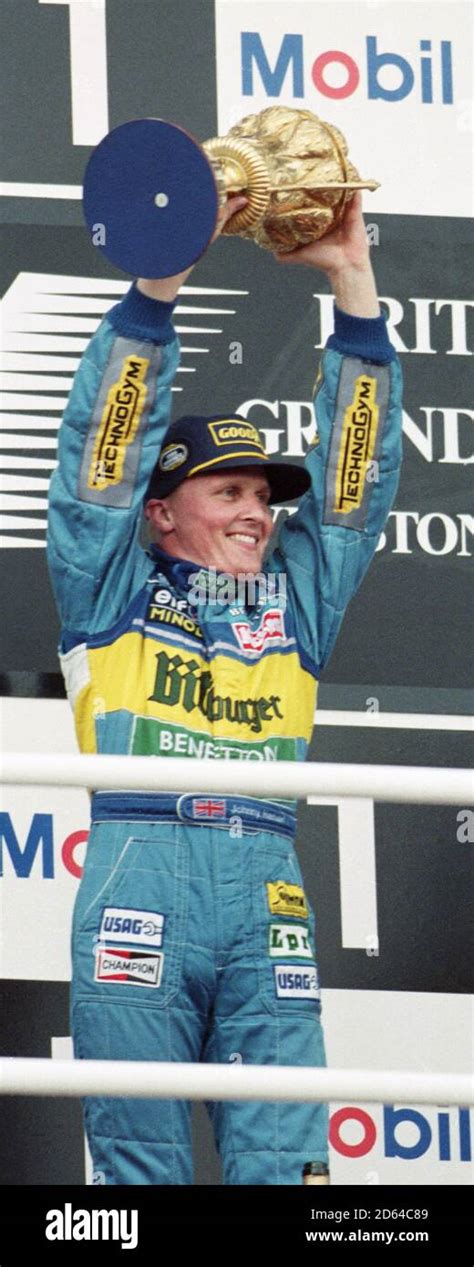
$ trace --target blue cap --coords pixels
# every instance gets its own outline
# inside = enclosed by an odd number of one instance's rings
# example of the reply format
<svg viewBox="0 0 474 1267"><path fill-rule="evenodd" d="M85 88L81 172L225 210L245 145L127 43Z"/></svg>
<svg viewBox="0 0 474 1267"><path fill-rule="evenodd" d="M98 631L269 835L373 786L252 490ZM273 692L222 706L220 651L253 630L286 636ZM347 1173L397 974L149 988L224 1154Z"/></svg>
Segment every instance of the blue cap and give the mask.
<svg viewBox="0 0 474 1267"><path fill-rule="evenodd" d="M297 498L309 489L311 482L309 474L304 467L289 463L271 462L266 455L263 439L253 424L238 414L223 414L212 416L185 416L172 423L166 433L158 460L153 471L144 500L154 498L164 499L185 480L192 477L237 468L258 468L267 478L270 488L270 502L278 503Z"/></svg>

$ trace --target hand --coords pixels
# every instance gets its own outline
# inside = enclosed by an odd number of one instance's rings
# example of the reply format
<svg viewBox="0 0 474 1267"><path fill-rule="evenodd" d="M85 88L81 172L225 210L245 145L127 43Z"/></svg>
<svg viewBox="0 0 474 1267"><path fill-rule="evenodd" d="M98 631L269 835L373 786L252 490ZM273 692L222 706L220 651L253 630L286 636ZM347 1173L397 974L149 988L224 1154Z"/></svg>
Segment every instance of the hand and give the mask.
<svg viewBox="0 0 474 1267"><path fill-rule="evenodd" d="M330 233L321 239L288 253L274 253L274 258L281 264L299 263L320 269L328 275L338 308L352 315L371 318L380 316L380 309L362 212L362 194L358 190L347 207L341 223Z"/></svg>
<svg viewBox="0 0 474 1267"><path fill-rule="evenodd" d="M229 197L223 207L219 208L218 216L214 233L211 239L211 243L215 241L221 234L226 224L236 212L240 210L247 204L248 200L246 196L241 194Z"/></svg>
<svg viewBox="0 0 474 1267"><path fill-rule="evenodd" d="M331 276L347 268L365 269L369 260L369 251L362 211L362 194L358 190L351 201L347 206L342 220L336 228L321 239L287 253L274 252L274 257L280 263L299 263L320 269Z"/></svg>

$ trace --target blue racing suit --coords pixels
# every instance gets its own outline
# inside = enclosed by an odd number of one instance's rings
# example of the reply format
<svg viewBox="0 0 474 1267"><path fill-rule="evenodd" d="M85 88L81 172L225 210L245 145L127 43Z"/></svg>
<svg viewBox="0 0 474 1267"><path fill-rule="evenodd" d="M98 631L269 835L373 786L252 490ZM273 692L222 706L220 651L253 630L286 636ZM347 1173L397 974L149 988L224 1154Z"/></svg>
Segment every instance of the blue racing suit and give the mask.
<svg viewBox="0 0 474 1267"><path fill-rule="evenodd" d="M383 319L359 319L335 310L335 332L324 351L315 390L317 437L306 459L312 483L295 513L287 518L267 565L264 593L225 595L212 589L206 569L139 544L143 497L169 420L170 390L178 362L178 344L171 321L172 305L149 299L134 287L105 317L81 360L60 431L59 460L50 488L49 564L62 624L60 655L81 749L86 752L185 756L264 761L304 759L312 729L318 679L331 651L346 607L371 560L397 487L401 442L401 375ZM77 1058L230 1062L319 1066L325 1063L313 916L294 850L295 806L287 800L199 795L199 763L194 787L186 795L95 792L92 798L92 827L73 922L72 1021ZM91 1097L85 1105L87 1130L98 1182L117 1184L189 1184L192 1180L189 1103ZM226 1184L299 1184L304 1162L328 1159L326 1105L221 1102L209 1106Z"/></svg>

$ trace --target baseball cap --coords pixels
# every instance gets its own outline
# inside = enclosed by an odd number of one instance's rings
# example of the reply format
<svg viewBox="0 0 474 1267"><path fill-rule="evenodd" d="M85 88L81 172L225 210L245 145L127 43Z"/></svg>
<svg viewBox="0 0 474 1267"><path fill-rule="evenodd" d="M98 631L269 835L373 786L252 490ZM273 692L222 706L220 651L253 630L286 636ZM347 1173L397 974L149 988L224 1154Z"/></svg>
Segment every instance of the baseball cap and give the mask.
<svg viewBox="0 0 474 1267"><path fill-rule="evenodd" d="M195 475L223 472L236 467L259 469L268 478L271 502L278 503L299 497L309 489L311 482L309 474L304 467L284 462L271 462L266 455L263 439L253 424L239 414L220 414L211 416L184 416L172 423L167 431L145 495L145 501L151 498L165 498L185 480Z"/></svg>

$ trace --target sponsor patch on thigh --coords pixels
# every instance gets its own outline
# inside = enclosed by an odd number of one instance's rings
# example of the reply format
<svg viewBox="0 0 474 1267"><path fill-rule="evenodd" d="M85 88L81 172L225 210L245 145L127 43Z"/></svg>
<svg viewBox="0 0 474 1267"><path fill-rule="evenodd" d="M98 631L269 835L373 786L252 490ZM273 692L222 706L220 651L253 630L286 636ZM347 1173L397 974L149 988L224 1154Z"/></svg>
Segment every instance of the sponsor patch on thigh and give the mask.
<svg viewBox="0 0 474 1267"><path fill-rule="evenodd" d="M272 923L269 928L269 953L272 958L291 957L313 959L313 953L310 942L308 928L304 925L295 925L283 923Z"/></svg>
<svg viewBox="0 0 474 1267"><path fill-rule="evenodd" d="M103 983L122 984L126 985L133 984L146 987L160 987L164 960L163 953L144 950L136 950L128 948L101 947L96 950L95 980Z"/></svg>
<svg viewBox="0 0 474 1267"><path fill-rule="evenodd" d="M160 913L138 909L106 907L102 913L99 935L99 941L116 941L122 944L138 944L156 947L161 947L163 940L164 915Z"/></svg>
<svg viewBox="0 0 474 1267"><path fill-rule="evenodd" d="M309 968L303 967L299 968L292 964L282 964L274 966L276 994L279 998L314 999L320 999L320 994L317 970L315 966Z"/></svg>
<svg viewBox="0 0 474 1267"><path fill-rule="evenodd" d="M267 887L268 904L271 914L300 917L304 919L308 917L308 909L305 895L301 886L283 881L267 882Z"/></svg>

